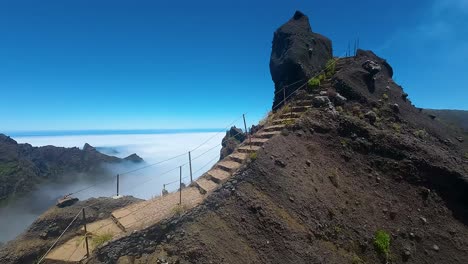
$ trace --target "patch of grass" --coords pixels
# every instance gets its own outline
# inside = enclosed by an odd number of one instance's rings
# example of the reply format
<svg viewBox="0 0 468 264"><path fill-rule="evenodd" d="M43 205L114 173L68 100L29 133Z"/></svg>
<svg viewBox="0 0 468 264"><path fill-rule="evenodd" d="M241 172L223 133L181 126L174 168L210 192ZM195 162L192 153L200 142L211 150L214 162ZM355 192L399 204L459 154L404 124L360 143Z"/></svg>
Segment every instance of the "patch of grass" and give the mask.
<svg viewBox="0 0 468 264"><path fill-rule="evenodd" d="M385 92L382 96L382 99L386 101L390 98L389 97Z"/></svg>
<svg viewBox="0 0 468 264"><path fill-rule="evenodd" d="M355 264L365 264L365 263L359 256L355 255L354 255L352 259L352 262L350 263Z"/></svg>
<svg viewBox="0 0 468 264"><path fill-rule="evenodd" d="M294 120L283 120L281 123L286 126L290 126L294 125L295 121L294 123Z"/></svg>
<svg viewBox="0 0 468 264"><path fill-rule="evenodd" d="M175 215L179 216L189 209L183 204L179 204L177 205L172 209L172 213Z"/></svg>
<svg viewBox="0 0 468 264"><path fill-rule="evenodd" d="M330 59L326 64L326 71L325 75L328 77L330 77L334 75L336 70L336 61L334 59Z"/></svg>
<svg viewBox="0 0 468 264"><path fill-rule="evenodd" d="M426 138L428 135L428 133L423 129L418 130L413 132L414 136L418 137L422 139Z"/></svg>
<svg viewBox="0 0 468 264"><path fill-rule="evenodd" d="M384 256L385 256L386 260L389 256L390 250L390 234L385 231L381 230L378 230L375 234L374 241L374 245L378 253Z"/></svg>
<svg viewBox="0 0 468 264"><path fill-rule="evenodd" d="M340 142L342 146L343 147L347 147L348 144L347 140L343 139L341 139Z"/></svg>
<svg viewBox="0 0 468 264"><path fill-rule="evenodd" d="M112 233L102 233L104 234L97 235L93 235L91 238L91 242L94 246L96 248L111 240L113 237Z"/></svg>
<svg viewBox="0 0 468 264"><path fill-rule="evenodd" d="M251 161L255 161L257 158L257 154L258 153L254 152L250 154L249 157Z"/></svg>
<svg viewBox="0 0 468 264"><path fill-rule="evenodd" d="M338 106L334 108L336 109L335 110L340 113L342 113L344 111L342 106Z"/></svg>
<svg viewBox="0 0 468 264"><path fill-rule="evenodd" d="M392 125L391 125L394 130L399 133L401 133L401 125L397 123L392 123Z"/></svg>
<svg viewBox="0 0 468 264"><path fill-rule="evenodd" d="M259 125L261 126L265 125L270 121L273 119L273 115L271 111L267 112L269 113L266 113L264 117L259 121Z"/></svg>
<svg viewBox="0 0 468 264"><path fill-rule="evenodd" d="M466 159L468 159L468 152L465 152L464 157Z"/></svg>

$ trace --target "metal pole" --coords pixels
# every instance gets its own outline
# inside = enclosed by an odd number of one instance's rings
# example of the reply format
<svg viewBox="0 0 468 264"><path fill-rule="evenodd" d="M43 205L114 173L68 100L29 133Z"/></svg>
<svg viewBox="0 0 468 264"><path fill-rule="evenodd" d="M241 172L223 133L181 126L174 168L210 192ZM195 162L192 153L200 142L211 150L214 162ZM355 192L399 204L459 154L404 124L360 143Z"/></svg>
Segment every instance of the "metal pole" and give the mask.
<svg viewBox="0 0 468 264"><path fill-rule="evenodd" d="M86 253L87 251L86 257L89 257L89 251L88 236L86 223L85 208L82 208L83 223L85 235L85 239Z"/></svg>
<svg viewBox="0 0 468 264"><path fill-rule="evenodd" d="M246 130L244 130L249 140L249 144L251 148L251 141L250 136L247 130L245 115L244 113L243 115L244 129Z"/></svg>
<svg viewBox="0 0 468 264"><path fill-rule="evenodd" d="M179 196L179 205L182 205L182 166L180 166L180 178L179 191L180 195Z"/></svg>
<svg viewBox="0 0 468 264"><path fill-rule="evenodd" d="M283 104L285 104L286 96L286 87L284 87L283 90Z"/></svg>
<svg viewBox="0 0 468 264"><path fill-rule="evenodd" d="M190 181L193 182L192 173L192 169L191 156L191 152L189 150L188 154L189 156L189 161L190 175Z"/></svg>
<svg viewBox="0 0 468 264"><path fill-rule="evenodd" d="M119 195L119 179L120 177L118 173L117 176L117 186L116 187L117 191L116 192L118 197Z"/></svg>

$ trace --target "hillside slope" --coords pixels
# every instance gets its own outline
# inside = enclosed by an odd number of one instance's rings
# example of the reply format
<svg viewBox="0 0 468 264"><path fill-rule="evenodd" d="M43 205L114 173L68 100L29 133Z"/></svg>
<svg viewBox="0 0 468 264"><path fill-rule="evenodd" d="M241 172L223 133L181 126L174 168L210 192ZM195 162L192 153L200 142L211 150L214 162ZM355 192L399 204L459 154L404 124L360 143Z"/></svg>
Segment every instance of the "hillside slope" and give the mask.
<svg viewBox="0 0 468 264"><path fill-rule="evenodd" d="M79 173L94 172L106 173L103 169L102 165L106 163L117 163L122 162L127 159L131 162L138 162L143 161L138 156L132 155L125 159L121 159L116 157L106 155L99 152L93 147L86 143L81 151L79 148L67 148L50 146L38 147L34 147L29 144L20 144L6 135L0 134L0 201L4 200L31 190L39 183L46 181L70 181L77 177ZM63 176L67 173L67 177Z"/></svg>
<svg viewBox="0 0 468 264"><path fill-rule="evenodd" d="M392 70L382 70L376 76L374 85L368 86L368 72L361 67L369 59L382 66L386 63L371 52L359 51L357 57L344 60L344 66L334 75L332 88L313 92L332 98L339 92L347 95L348 101L340 107L313 107L299 121L265 144L251 164L214 193L203 205L179 218L175 218L104 246L88 263L387 263L468 263L468 157L464 156L468 151L459 141L446 141L460 136L457 131L449 131L413 106L401 88L391 80ZM387 254L375 246L375 237L379 229L391 237Z"/></svg>
<svg viewBox="0 0 468 264"><path fill-rule="evenodd" d="M387 62L370 51L358 50L356 57L340 58L329 84L310 85L300 92L288 91L292 95L291 102L305 102L304 98L313 98L313 105L300 106L309 109L297 122L287 123L287 129L267 142L252 159L251 163L208 197L202 205L186 213L114 241L97 250L87 263L354 263L468 263L468 149L464 143L468 138L458 130L452 130L414 107L401 87L392 80L393 69ZM288 105L277 111L289 112Z"/></svg>
<svg viewBox="0 0 468 264"><path fill-rule="evenodd" d="M460 110L449 110L429 109L424 109L423 112L436 116L436 119L438 119L442 122L450 126L455 127L460 127L466 133L468 133L468 111Z"/></svg>

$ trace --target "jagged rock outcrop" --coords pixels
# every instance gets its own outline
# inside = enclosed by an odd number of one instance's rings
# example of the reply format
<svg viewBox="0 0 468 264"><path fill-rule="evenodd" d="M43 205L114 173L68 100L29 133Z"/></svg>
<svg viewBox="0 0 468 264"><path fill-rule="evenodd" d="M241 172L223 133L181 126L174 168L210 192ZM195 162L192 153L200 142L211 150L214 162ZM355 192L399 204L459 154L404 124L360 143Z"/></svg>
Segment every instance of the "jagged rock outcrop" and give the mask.
<svg viewBox="0 0 468 264"><path fill-rule="evenodd" d="M135 153L132 154L127 157L123 159L129 161L136 163L139 163L145 161Z"/></svg>
<svg viewBox="0 0 468 264"><path fill-rule="evenodd" d="M32 190L39 182L50 180L59 180L65 172L71 180L74 174L86 172L100 172L104 170L102 166L105 163L118 163L123 161L142 162L141 158L134 154L124 159L106 155L99 152L93 147L86 143L81 151L79 148L69 148L49 146L39 147L34 147L29 144L20 144L6 135L0 134L0 200Z"/></svg>
<svg viewBox="0 0 468 264"><path fill-rule="evenodd" d="M243 142L246 138L246 134L240 129L234 126L227 131L225 136L222 141L222 148L220 152L220 160L224 159L224 158L232 153L236 149L239 144Z"/></svg>
<svg viewBox="0 0 468 264"><path fill-rule="evenodd" d="M275 95L272 109L275 110L281 106L284 95L287 97L296 89L310 78L316 73L324 68L328 60L332 59L332 44L329 39L312 31L308 17L297 10L293 17L286 23L276 30L274 34L270 64L270 70L272 78L275 84ZM282 88L285 88L285 94L283 94ZM294 85L290 84L297 83Z"/></svg>

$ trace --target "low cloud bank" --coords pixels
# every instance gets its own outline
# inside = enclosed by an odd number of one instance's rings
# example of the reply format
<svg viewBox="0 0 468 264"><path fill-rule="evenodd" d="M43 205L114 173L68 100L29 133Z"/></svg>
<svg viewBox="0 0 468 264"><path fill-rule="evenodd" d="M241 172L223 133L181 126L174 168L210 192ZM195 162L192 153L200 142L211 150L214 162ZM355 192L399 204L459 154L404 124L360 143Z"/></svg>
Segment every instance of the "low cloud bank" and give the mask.
<svg viewBox="0 0 468 264"><path fill-rule="evenodd" d="M177 133L175 134L101 135L50 136L30 137L14 137L20 143L28 143L34 146L40 146L51 145L65 147L83 147L84 143L89 143L103 153L123 158L131 154L136 153L146 161L142 164L136 164L129 162L113 165L106 165L109 175L84 175L74 176L73 182L41 184L37 190L0 208L0 243L13 239L22 232L43 212L55 204L57 199L66 194L84 190L74 195L82 200L94 197L112 196L116 194L116 179L115 175L130 171L169 159L180 154L184 155L166 162L120 176L120 194L133 196L144 199L148 199L160 195L164 184L174 182L166 187L170 192L178 189L179 171L177 167L184 164L182 168L183 183L189 183L188 151L197 147L208 139L213 138L192 152L192 168L194 180L205 172L219 159L220 143L225 133Z"/></svg>

